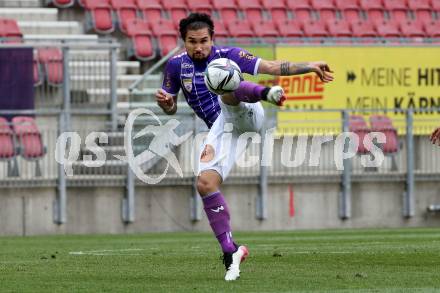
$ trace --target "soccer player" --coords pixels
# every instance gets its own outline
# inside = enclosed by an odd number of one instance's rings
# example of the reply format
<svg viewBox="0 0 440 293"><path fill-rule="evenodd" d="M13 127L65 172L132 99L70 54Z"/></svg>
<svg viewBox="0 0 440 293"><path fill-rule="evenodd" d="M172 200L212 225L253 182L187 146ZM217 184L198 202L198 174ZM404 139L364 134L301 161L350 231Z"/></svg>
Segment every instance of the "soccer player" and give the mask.
<svg viewBox="0 0 440 293"><path fill-rule="evenodd" d="M431 133L430 139L433 144L437 144L440 145L440 127L436 129L435 129L432 134Z"/></svg>
<svg viewBox="0 0 440 293"><path fill-rule="evenodd" d="M225 280L229 281L238 279L240 273L239 266L248 254L247 248L236 244L233 239L231 231L229 210L219 187L232 169L236 156L237 139L242 132L258 132L262 125L264 118L264 111L260 101L263 100L276 105L281 106L285 99L283 90L280 86L266 87L246 81L241 82L238 89L232 93L219 96L209 91L204 82L204 72L209 62L218 58L227 58L237 62L242 72L255 75L260 73L281 76L304 74L312 72L317 74L323 82L329 82L333 80L332 72L326 62L293 63L284 61L269 61L259 58L240 48L234 47L221 47L213 45L214 25L209 15L196 13L191 13L188 17L181 20L179 26L181 38L183 39L186 51L169 59L165 69L163 84L156 94L156 100L165 113L171 115L176 112L178 91L182 89L186 101L195 112L206 124L210 130L204 143L199 162L197 182L197 189L202 198L204 208L211 227L220 245L224 255L223 259L226 269ZM222 134L231 130L232 138L227 150L222 149ZM223 154L228 153L225 164ZM228 129L232 124L234 129Z"/></svg>

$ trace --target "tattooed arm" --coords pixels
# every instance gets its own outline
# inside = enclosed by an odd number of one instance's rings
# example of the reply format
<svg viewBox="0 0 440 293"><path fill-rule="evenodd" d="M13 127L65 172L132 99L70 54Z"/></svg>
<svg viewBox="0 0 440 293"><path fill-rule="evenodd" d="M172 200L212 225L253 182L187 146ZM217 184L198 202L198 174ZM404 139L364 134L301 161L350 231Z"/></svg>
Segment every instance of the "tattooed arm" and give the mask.
<svg viewBox="0 0 440 293"><path fill-rule="evenodd" d="M258 69L258 73L282 76L295 75L304 74L312 72L316 73L320 78L324 82L329 82L333 80L332 72L326 62L321 61L315 62L294 63L286 61L268 61L262 59Z"/></svg>

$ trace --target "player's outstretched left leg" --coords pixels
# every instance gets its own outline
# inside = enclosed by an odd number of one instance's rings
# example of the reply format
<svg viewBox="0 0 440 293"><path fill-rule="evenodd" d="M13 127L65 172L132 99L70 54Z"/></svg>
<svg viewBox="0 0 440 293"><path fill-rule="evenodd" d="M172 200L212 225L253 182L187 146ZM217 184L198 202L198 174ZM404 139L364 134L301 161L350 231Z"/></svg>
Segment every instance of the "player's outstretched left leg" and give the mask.
<svg viewBox="0 0 440 293"><path fill-rule="evenodd" d="M242 102L253 103L259 102L259 101L263 100L278 106L282 106L286 98L283 90L281 86L266 87L252 82L246 81L242 81L239 86L238 89L233 92L235 99Z"/></svg>

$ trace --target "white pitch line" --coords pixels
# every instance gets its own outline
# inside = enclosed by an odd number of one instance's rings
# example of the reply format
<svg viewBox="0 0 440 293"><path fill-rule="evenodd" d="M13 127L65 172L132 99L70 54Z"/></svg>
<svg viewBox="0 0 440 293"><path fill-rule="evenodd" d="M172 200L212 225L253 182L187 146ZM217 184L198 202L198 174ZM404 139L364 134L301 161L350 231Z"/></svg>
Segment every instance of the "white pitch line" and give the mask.
<svg viewBox="0 0 440 293"><path fill-rule="evenodd" d="M101 250L81 251L75 251L69 252L69 255L118 255L113 252L119 253L119 255L130 255L130 254L127 254L120 253L118 252L131 251L142 251L147 249L133 248L131 249L116 249L112 250L106 249ZM141 255L139 254L131 254L131 255Z"/></svg>

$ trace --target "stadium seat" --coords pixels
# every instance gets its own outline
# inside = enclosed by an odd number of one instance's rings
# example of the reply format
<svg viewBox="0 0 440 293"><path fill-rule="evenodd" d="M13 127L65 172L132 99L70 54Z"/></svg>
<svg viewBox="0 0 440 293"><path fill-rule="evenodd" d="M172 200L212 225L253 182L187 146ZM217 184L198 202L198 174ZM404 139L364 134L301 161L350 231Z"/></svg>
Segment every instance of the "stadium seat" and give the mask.
<svg viewBox="0 0 440 293"><path fill-rule="evenodd" d="M150 23L151 25L151 29L153 33L157 40L160 53L160 56L164 56L177 47L178 38L179 34L175 27L173 21L166 19L161 19L158 21Z"/></svg>
<svg viewBox="0 0 440 293"><path fill-rule="evenodd" d="M251 26L254 32L255 36L262 38L271 38L276 39L279 35L279 34L275 26L275 23L271 21L261 21L259 22L251 22Z"/></svg>
<svg viewBox="0 0 440 293"><path fill-rule="evenodd" d="M342 19L343 20L329 20L326 22L327 32L328 30L330 36L333 37L352 37L352 32L349 24L346 20Z"/></svg>
<svg viewBox="0 0 440 293"><path fill-rule="evenodd" d="M153 34L150 29L150 25L148 21L139 19L134 19L127 22L127 35L131 38L132 46L132 52L129 52L129 56L134 56L138 59L144 61L152 59L156 57L155 50L153 44Z"/></svg>
<svg viewBox="0 0 440 293"><path fill-rule="evenodd" d="M313 20L312 19L311 12L311 6L309 1L307 0L287 0L287 6L291 11L293 15L296 20L304 22Z"/></svg>
<svg viewBox="0 0 440 293"><path fill-rule="evenodd" d="M254 33L251 28L250 24L246 21L237 21L239 20L235 21L227 22L226 25L228 29L230 36L234 38L250 38L254 37Z"/></svg>
<svg viewBox="0 0 440 293"><path fill-rule="evenodd" d="M399 25L400 30L403 36L409 38L424 38L426 35L423 28L423 23L419 21L407 21L405 22L400 22Z"/></svg>
<svg viewBox="0 0 440 293"><path fill-rule="evenodd" d="M338 10L340 11L342 18L350 22L359 21L361 20L360 13L360 8L358 4L358 0L336 0L335 3Z"/></svg>
<svg viewBox="0 0 440 293"><path fill-rule="evenodd" d="M288 16L286 12L286 4L285 0L263 0L262 2L263 8L267 10L269 13L273 21L277 20L278 21L282 21L287 20Z"/></svg>
<svg viewBox="0 0 440 293"><path fill-rule="evenodd" d="M398 25L395 21L391 20L387 21L376 20L375 22L374 20L374 26L378 36L386 38L397 38L401 36L400 31Z"/></svg>
<svg viewBox="0 0 440 293"><path fill-rule="evenodd" d="M46 151L45 147L44 147L41 134L37 126L34 118L30 117L21 116L17 116L12 119L12 124L14 132L17 138L17 140L20 150L20 154L24 159L34 161L36 162L35 176L41 176L41 171L39 163L39 159L40 159L45 155Z"/></svg>
<svg viewBox="0 0 440 293"><path fill-rule="evenodd" d="M46 4L52 5L59 8L67 8L73 6L75 2L74 0L51 0Z"/></svg>
<svg viewBox="0 0 440 293"><path fill-rule="evenodd" d="M226 27L223 22L224 21L214 19L214 29L215 31L214 38L224 39L228 38L229 34Z"/></svg>
<svg viewBox="0 0 440 293"><path fill-rule="evenodd" d="M105 34L113 32L114 30L112 15L112 10L110 4L107 0L83 0L83 4L87 11L86 17L89 19L90 25L96 32Z"/></svg>
<svg viewBox="0 0 440 293"><path fill-rule="evenodd" d="M210 0L203 1L197 0L187 0L188 9L192 12L194 12L205 13L209 15L212 15L212 4Z"/></svg>
<svg viewBox="0 0 440 293"><path fill-rule="evenodd" d="M408 0L408 5L409 9L413 12L414 16L417 20L426 19L432 19L432 12L430 4L430 0Z"/></svg>
<svg viewBox="0 0 440 293"><path fill-rule="evenodd" d="M159 0L136 0L136 2L137 6L141 13L143 18L151 23L152 23L160 19L161 17L162 10L162 6Z"/></svg>
<svg viewBox="0 0 440 293"><path fill-rule="evenodd" d="M440 38L440 21L432 21L430 22L424 22L424 27L427 37L436 38Z"/></svg>
<svg viewBox="0 0 440 293"><path fill-rule="evenodd" d="M183 0L162 0L162 5L163 9L167 12L169 16L173 21L176 27L178 27L178 25L181 19L186 17L188 13L188 8L187 3Z"/></svg>
<svg viewBox="0 0 440 293"><path fill-rule="evenodd" d="M383 20L385 19L384 14L384 9L381 0L360 0L360 6L365 12L369 20L376 20L378 19Z"/></svg>
<svg viewBox="0 0 440 293"><path fill-rule="evenodd" d="M8 170L7 172L8 176L18 176L18 166L16 160L17 151L14 142L14 137L13 132L10 127L8 121L4 117L0 117L0 161L7 161L7 166Z"/></svg>
<svg viewBox="0 0 440 293"><path fill-rule="evenodd" d="M259 0L237 0L238 7L242 10L244 15L248 22L252 23L253 22L259 22L263 21L262 10L262 6Z"/></svg>
<svg viewBox="0 0 440 293"><path fill-rule="evenodd" d="M436 13L437 11L437 17L439 17L438 13L440 12L440 0L431 0L431 7Z"/></svg>
<svg viewBox="0 0 440 293"><path fill-rule="evenodd" d="M42 64L46 78L47 83L52 86L58 86L62 85L63 81L63 58L61 50L58 48L38 48L37 59L40 64Z"/></svg>
<svg viewBox="0 0 440 293"><path fill-rule="evenodd" d="M406 4L406 1L398 0L387 0L383 2L385 7L388 11L390 18L400 22L409 20L408 15L408 8Z"/></svg>
<svg viewBox="0 0 440 293"><path fill-rule="evenodd" d="M304 37L304 34L302 28L302 23L299 22L295 20L286 20L282 21L276 21L275 24L281 37L288 38L299 38Z"/></svg>
<svg viewBox="0 0 440 293"><path fill-rule="evenodd" d="M364 140L365 136L371 132L363 116L359 115L350 115L349 118L349 131L355 133L359 138L359 146L357 152L359 154L365 154L369 153L371 149L371 145L364 145Z"/></svg>
<svg viewBox="0 0 440 293"><path fill-rule="evenodd" d="M18 43L22 42L23 35L15 19L1 18L0 19L0 38L5 38L4 42L13 43Z"/></svg>
<svg viewBox="0 0 440 293"><path fill-rule="evenodd" d="M326 21L329 19L335 19L336 17L336 8L333 2L333 0L312 0L311 2L313 9L315 9L319 14L319 18L324 21Z"/></svg>
<svg viewBox="0 0 440 293"><path fill-rule="evenodd" d="M137 6L134 0L110 0L111 5L113 9L116 13L116 17L119 28L121 32L126 33L127 33L127 23L137 17Z"/></svg>
<svg viewBox="0 0 440 293"><path fill-rule="evenodd" d="M320 37L320 38L324 37L328 37L329 34L326 28L326 25L324 21L309 21L311 22L307 22L303 23L303 28L304 36L307 37Z"/></svg>
<svg viewBox="0 0 440 293"><path fill-rule="evenodd" d="M356 22L350 23L350 26L353 33L353 37L366 38L376 37L378 35L377 34L372 23L371 22L359 21L361 22Z"/></svg>
<svg viewBox="0 0 440 293"><path fill-rule="evenodd" d="M370 124L372 132L380 132L385 133L386 141L381 148L385 155L386 154L396 153L398 151L399 147L398 137L397 130L393 127L392 122L390 118L384 115L370 115Z"/></svg>
<svg viewBox="0 0 440 293"><path fill-rule="evenodd" d="M238 20L237 7L237 6L234 0L212 0L213 6L217 11L220 17L224 22L224 23Z"/></svg>

